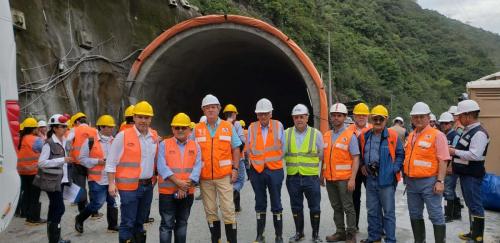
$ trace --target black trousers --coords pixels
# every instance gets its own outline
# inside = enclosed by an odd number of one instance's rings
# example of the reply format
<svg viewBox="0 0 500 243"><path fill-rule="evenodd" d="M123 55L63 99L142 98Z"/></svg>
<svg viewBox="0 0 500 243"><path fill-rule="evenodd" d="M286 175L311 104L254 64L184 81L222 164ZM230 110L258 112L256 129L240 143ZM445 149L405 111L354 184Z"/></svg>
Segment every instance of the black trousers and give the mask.
<svg viewBox="0 0 500 243"><path fill-rule="evenodd" d="M358 172L356 176L356 180L355 189L353 193L353 201L356 213L356 226L359 230L359 220L360 216L361 196L361 185L364 184L366 188L366 178L358 169Z"/></svg>
<svg viewBox="0 0 500 243"><path fill-rule="evenodd" d="M79 202L77 202L79 212L82 212L85 208L88 202L87 195L87 188L86 190L87 184L87 170L84 166L80 165L72 165L71 172L71 181L83 189L83 194L81 197Z"/></svg>
<svg viewBox="0 0 500 243"><path fill-rule="evenodd" d="M25 215L27 220L40 220L40 205L39 201L40 193L40 189L32 184L35 175L20 175L21 179L21 187L22 195L20 198L20 208L21 212Z"/></svg>

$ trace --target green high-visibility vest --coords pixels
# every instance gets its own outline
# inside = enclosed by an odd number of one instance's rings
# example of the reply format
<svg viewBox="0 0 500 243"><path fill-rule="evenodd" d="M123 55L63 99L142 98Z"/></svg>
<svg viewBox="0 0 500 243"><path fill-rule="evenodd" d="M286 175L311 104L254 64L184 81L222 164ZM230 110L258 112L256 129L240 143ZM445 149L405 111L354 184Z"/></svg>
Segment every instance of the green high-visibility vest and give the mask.
<svg viewBox="0 0 500 243"><path fill-rule="evenodd" d="M316 145L316 139L318 135L317 130L311 127L308 127L307 132L303 141L300 148L301 149L297 148L296 141L295 131L294 127L286 129L285 134L286 142L287 146L287 150L284 157L286 164L287 175L294 175L298 173L301 175L311 176L314 175L319 175L319 164L320 160Z"/></svg>

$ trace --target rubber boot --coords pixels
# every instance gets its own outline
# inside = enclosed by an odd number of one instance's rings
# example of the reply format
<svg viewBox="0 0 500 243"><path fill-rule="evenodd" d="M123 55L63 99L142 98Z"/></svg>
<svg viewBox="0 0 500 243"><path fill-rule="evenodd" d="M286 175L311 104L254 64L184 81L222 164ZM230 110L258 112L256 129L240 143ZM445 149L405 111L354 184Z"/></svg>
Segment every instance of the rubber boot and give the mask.
<svg viewBox="0 0 500 243"><path fill-rule="evenodd" d="M85 209L79 214L75 217L75 230L80 233L83 233L84 231L84 221L91 216L92 213L87 209Z"/></svg>
<svg viewBox="0 0 500 243"><path fill-rule="evenodd" d="M235 207L235 212L241 212L240 199L240 192L236 190L234 190L233 193L233 199Z"/></svg>
<svg viewBox="0 0 500 243"><path fill-rule="evenodd" d="M47 234L49 239L49 243L69 243L72 241L68 240L65 240L61 239L61 231L60 224L57 223L47 222Z"/></svg>
<svg viewBox="0 0 500 243"><path fill-rule="evenodd" d="M295 235L290 238L289 241L290 242L299 242L303 240L304 238L304 217L303 212L293 213L293 217L295 225L296 231Z"/></svg>
<svg viewBox="0 0 500 243"><path fill-rule="evenodd" d="M227 243L237 243L237 228L236 223L232 224L225 224L225 228Z"/></svg>
<svg viewBox="0 0 500 243"><path fill-rule="evenodd" d="M120 239L119 238L119 243L135 243L135 239L133 238L129 238L131 239L124 239L126 240Z"/></svg>
<svg viewBox="0 0 500 243"><path fill-rule="evenodd" d="M108 205L107 208L107 213L108 231L111 232L117 232L119 231L118 222L118 209L111 205Z"/></svg>
<svg viewBox="0 0 500 243"><path fill-rule="evenodd" d="M40 218L41 207L41 203L36 203L38 204L34 205L34 208L32 208L30 213L29 213L27 218L26 221L28 224L29 225L38 225L43 224L47 222L47 220L43 219Z"/></svg>
<svg viewBox="0 0 500 243"><path fill-rule="evenodd" d="M312 230L312 242L322 242L322 241L319 237L320 216L320 213L310 213L310 218Z"/></svg>
<svg viewBox="0 0 500 243"><path fill-rule="evenodd" d="M472 224L473 222L472 231L472 242L477 243L481 243L483 242L484 224L484 217L477 217L473 216L473 219Z"/></svg>
<svg viewBox="0 0 500 243"><path fill-rule="evenodd" d="M265 239L263 235L265 227L266 221L266 214L265 212L261 213L257 212L256 214L257 226L257 235L255 240L254 243L261 243L265 242Z"/></svg>
<svg viewBox="0 0 500 243"><path fill-rule="evenodd" d="M461 218L461 210L463 206L462 205L460 202L460 198L456 197L453 204L454 206L452 214L452 218L455 220L460 220Z"/></svg>
<svg viewBox="0 0 500 243"><path fill-rule="evenodd" d="M211 235L211 242L213 243L217 243L221 242L221 222L219 221L214 221L211 225L209 222L209 227Z"/></svg>
<svg viewBox="0 0 500 243"><path fill-rule="evenodd" d="M443 225L433 225L434 233L435 243L445 243L446 241L446 226L445 224Z"/></svg>
<svg viewBox="0 0 500 243"><path fill-rule="evenodd" d="M277 214L273 214L273 220L275 231L275 243L283 243L283 236L282 238L283 228L282 213L275 213Z"/></svg>
<svg viewBox="0 0 500 243"><path fill-rule="evenodd" d="M138 243L145 243L146 241L147 232L145 231L143 232L135 233L135 242Z"/></svg>
<svg viewBox="0 0 500 243"><path fill-rule="evenodd" d="M470 228L468 233L461 233L457 236L462 240L466 240L465 241L469 240L473 240L472 239L473 223L472 218L470 214L469 212L469 222Z"/></svg>
<svg viewBox="0 0 500 243"><path fill-rule="evenodd" d="M414 242L417 243L425 243L426 234L425 233L425 226L424 219L410 219L413 233L414 237Z"/></svg>

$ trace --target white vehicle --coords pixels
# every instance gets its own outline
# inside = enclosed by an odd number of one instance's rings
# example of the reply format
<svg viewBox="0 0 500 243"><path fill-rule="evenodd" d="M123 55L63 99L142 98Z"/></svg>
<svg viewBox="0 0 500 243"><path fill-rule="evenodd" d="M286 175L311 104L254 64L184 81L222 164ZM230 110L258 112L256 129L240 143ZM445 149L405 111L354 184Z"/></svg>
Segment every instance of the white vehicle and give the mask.
<svg viewBox="0 0 500 243"><path fill-rule="evenodd" d="M16 72L16 50L13 30L13 26L9 2L8 0L0 0L0 76L0 138L0 183L1 187L0 198L0 232L4 231L7 227L14 215L20 191L20 179L17 170L17 158L15 146L19 141L19 111Z"/></svg>

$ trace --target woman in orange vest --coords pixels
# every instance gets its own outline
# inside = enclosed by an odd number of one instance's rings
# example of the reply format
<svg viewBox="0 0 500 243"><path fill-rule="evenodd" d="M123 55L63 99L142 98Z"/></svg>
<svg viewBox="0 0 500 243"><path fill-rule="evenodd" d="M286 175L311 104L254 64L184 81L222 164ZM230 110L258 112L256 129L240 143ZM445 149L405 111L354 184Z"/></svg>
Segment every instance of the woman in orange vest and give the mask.
<svg viewBox="0 0 500 243"><path fill-rule="evenodd" d="M21 216L26 216L26 223L36 225L41 224L46 222L46 220L40 218L41 204L39 201L40 193L40 189L32 184L34 178L37 173L38 161L43 144L42 138L38 137L37 121L33 118L28 118L23 121L24 127L20 134L20 141L18 146L17 155L18 158L17 167L18 172L21 178L21 183L20 210Z"/></svg>
<svg viewBox="0 0 500 243"><path fill-rule="evenodd" d="M188 138L190 133L189 128L191 122L189 117L183 113L178 113L173 119L171 123L171 127L174 137L169 138L161 142L158 149L159 194L159 209L161 217L160 232L160 243L171 243L173 234L175 243L185 243L187 236L187 224L194 198L194 185L198 183L202 166L201 157L201 150L198 144L193 140Z"/></svg>

